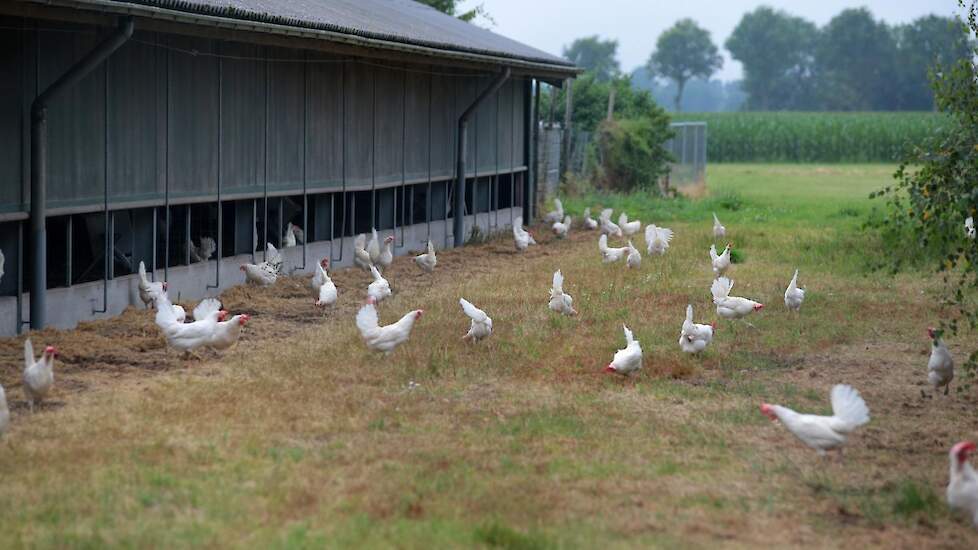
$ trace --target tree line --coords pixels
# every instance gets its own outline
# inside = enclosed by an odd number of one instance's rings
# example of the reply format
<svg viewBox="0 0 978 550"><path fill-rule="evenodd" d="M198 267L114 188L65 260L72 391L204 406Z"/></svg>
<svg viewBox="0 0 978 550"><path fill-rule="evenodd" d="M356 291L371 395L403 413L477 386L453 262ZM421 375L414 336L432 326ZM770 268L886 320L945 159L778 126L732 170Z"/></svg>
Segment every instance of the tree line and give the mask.
<svg viewBox="0 0 978 550"><path fill-rule="evenodd" d="M724 45L731 56L743 64L743 79L739 87L746 96L742 107L747 110L934 110L935 102L929 82L931 68L937 64L946 65L970 56L972 46L960 22L954 18L928 15L906 24L889 25L864 8L843 10L821 28L810 21L770 7L762 6L744 15ZM690 19L682 19L660 35L643 71L647 75L668 80L675 91L673 106L678 112L688 83L695 79L707 80L722 67L723 59L709 32ZM617 57L617 41L592 36L576 40L564 49L563 55L591 73L599 83L624 78Z"/></svg>

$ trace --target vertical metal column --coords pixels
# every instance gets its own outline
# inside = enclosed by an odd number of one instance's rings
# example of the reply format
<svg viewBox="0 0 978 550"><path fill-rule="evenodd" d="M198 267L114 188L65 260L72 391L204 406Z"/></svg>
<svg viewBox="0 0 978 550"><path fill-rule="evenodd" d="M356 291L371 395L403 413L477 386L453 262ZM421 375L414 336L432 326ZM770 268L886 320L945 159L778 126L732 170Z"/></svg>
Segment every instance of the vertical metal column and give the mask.
<svg viewBox="0 0 978 550"><path fill-rule="evenodd" d="M432 202L431 198L432 182L431 172L432 152L431 147L432 121L431 117L432 111L433 74L429 73L428 105L427 106L427 182L426 205L426 218L427 234L426 238L430 241L431 235L431 208Z"/></svg>
<svg viewBox="0 0 978 550"><path fill-rule="evenodd" d="M223 209L222 202L223 170L222 160L223 138L223 57L218 55L218 136L217 159L218 168L217 181L217 226L216 249L215 280L214 285L206 284L205 289L220 289L220 267L223 255ZM216 46L219 54L221 53L219 41Z"/></svg>
<svg viewBox="0 0 978 550"><path fill-rule="evenodd" d="M371 84L372 82L371 91L372 96L371 111L371 208L370 217L372 229L376 228L376 154L376 92L377 71L372 71Z"/></svg>
<svg viewBox="0 0 978 550"><path fill-rule="evenodd" d="M185 249L186 265L190 266L192 262L191 245L192 245L191 236L192 227L191 224L191 205L187 203L185 213L185 234L186 240Z"/></svg>
<svg viewBox="0 0 978 550"><path fill-rule="evenodd" d="M346 225L346 185L347 181L346 172L346 98L346 76L347 62L344 60L341 64L341 131L342 133L340 141L341 149L341 201L344 207L343 214L341 217L341 229L340 234L341 240L339 257L335 258L333 254L333 245L335 226L332 219L331 223L330 261L342 261L343 253L343 247L345 243ZM332 199L331 210L331 219L335 214L335 195L331 194Z"/></svg>
<svg viewBox="0 0 978 550"><path fill-rule="evenodd" d="M66 232L66 269L65 286L72 286L72 267L73 245L73 215L67 215Z"/></svg>
<svg viewBox="0 0 978 550"><path fill-rule="evenodd" d="M500 173L499 166L499 117L500 91L497 90L495 97L494 137L495 143L494 152L495 150L495 173L492 179L494 183L495 193L490 188L490 199L493 200L493 209L495 213L495 224L490 226L490 231L498 230L498 215L499 203L498 198L499 192L499 177Z"/></svg>
<svg viewBox="0 0 978 550"><path fill-rule="evenodd" d="M17 334L22 334L22 326L29 323L23 320L23 275L24 253L24 241L23 232L24 221L18 222L18 250L17 254L18 258L17 267L17 290L16 303L17 317L16 330Z"/></svg>
<svg viewBox="0 0 978 550"><path fill-rule="evenodd" d="M263 51L265 68L264 121L265 119L263 140L264 156L263 197L263 238L259 244L263 252L262 256L263 261L267 261L268 225L268 158L269 154L268 147L269 109L270 77L269 71L270 67L268 56L267 46Z"/></svg>
<svg viewBox="0 0 978 550"><path fill-rule="evenodd" d="M404 204L406 201L406 108L407 83L407 75L406 71L402 71L402 141L401 190L401 216L402 220L401 229L401 235L395 244L396 249L404 247L404 227L406 224L404 218ZM394 194L394 206L392 215L393 219L394 234L396 234L397 224L397 192L395 189Z"/></svg>
<svg viewBox="0 0 978 550"><path fill-rule="evenodd" d="M515 169L516 165L515 156L515 127L516 121L514 117L516 112L516 85L513 86L514 91L511 101L511 111L510 115L511 121L510 150L510 169L509 173L510 185L510 226L514 225L514 214L516 203L515 191L516 187L515 184L516 176ZM525 216L523 206L521 203L521 218Z"/></svg>
<svg viewBox="0 0 978 550"><path fill-rule="evenodd" d="M308 62L308 50L303 50L303 91L302 110L303 116L302 175L303 218L302 225L303 236L302 243L302 265L297 268L303 272L306 268L307 246L306 244L312 232L308 226L308 206L307 183L307 154L308 132Z"/></svg>

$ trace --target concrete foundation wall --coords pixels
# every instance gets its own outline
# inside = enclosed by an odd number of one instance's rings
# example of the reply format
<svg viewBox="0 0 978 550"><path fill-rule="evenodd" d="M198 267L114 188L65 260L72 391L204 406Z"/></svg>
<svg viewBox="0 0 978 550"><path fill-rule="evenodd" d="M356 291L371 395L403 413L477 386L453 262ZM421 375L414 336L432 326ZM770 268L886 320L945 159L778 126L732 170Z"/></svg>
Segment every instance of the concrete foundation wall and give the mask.
<svg viewBox="0 0 978 550"><path fill-rule="evenodd" d="M103 308L103 281L75 285L70 287L49 289L47 293L47 317L49 326L61 329L72 329L81 321L110 318L121 313L129 306L144 307L138 296L138 274L111 279L107 283L106 313L93 313ZM238 266L252 261L251 255L238 255L220 260L220 284L218 288L206 288L216 283L217 260L168 268L169 295L175 300L194 300L217 295L225 289L245 283L245 278ZM342 246L342 261L331 261L332 269L352 266L353 250L353 237L342 239L315 242L305 245L305 269L299 269L303 263L303 245L281 251L285 260L283 272L287 274L312 273L319 259L326 257L338 258ZM476 220L483 234L510 230L512 218L522 215L522 208L504 209L466 217L465 232L469 235ZM399 256L424 250L428 237L428 223L403 227L393 230L395 241L394 253ZM0 302L0 336L12 336L18 332L17 306L15 297L1 297ZM450 248L454 238L451 233L452 219L430 223L430 237L437 250ZM29 294L23 294L23 316L28 315ZM163 269L157 269L156 280L163 280ZM392 234L391 230L380 232L381 237ZM261 261L262 255L258 253L255 260ZM350 289L340 289L341 293Z"/></svg>

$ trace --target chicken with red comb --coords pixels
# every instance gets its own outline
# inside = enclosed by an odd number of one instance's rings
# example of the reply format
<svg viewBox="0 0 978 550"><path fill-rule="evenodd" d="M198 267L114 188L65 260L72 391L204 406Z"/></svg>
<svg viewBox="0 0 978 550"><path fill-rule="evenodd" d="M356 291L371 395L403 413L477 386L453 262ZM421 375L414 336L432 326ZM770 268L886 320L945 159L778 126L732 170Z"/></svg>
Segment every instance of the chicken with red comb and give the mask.
<svg viewBox="0 0 978 550"><path fill-rule="evenodd" d="M975 452L978 447L973 441L963 441L954 445L949 452L950 468L950 479L947 489L947 501L951 510L964 514L971 519L974 526L978 529L978 476L969 461L970 455Z"/></svg>
<svg viewBox="0 0 978 550"><path fill-rule="evenodd" d="M773 421L779 421L790 432L805 444L816 451L821 456L825 456L828 450L838 450L841 456L842 449L847 441L847 435L870 420L868 408L857 390L847 385L838 384L832 388L830 396L833 412L833 416L826 416L798 413L784 406L762 403L760 410Z"/></svg>
<svg viewBox="0 0 978 550"><path fill-rule="evenodd" d="M31 340L27 339L24 343L24 353L25 367L23 373L23 386L31 412L33 412L35 403L39 403L46 397L53 385L54 380L53 373L54 360L57 355L57 350L52 346L47 346L40 359L35 359L33 348Z"/></svg>

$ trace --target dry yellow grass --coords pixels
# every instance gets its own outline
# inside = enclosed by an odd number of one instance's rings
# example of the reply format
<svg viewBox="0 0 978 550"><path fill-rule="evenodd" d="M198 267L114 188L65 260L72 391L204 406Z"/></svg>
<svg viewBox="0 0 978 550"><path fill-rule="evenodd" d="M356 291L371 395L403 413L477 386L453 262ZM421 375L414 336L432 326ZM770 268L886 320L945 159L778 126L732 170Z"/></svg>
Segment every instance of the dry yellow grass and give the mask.
<svg viewBox="0 0 978 550"><path fill-rule="evenodd" d="M432 278L422 277L408 259L398 259L389 274L396 295L379 307L382 322L391 322L412 308L426 308L411 340L386 359L364 349L352 320L369 277L350 269L336 274L341 303L324 316L316 312L305 279L286 278L272 289L237 288L222 296L229 310L254 314L242 344L225 355L187 364L167 354L147 312L134 310L111 322L95 322L74 331L34 333L35 343L54 343L64 350L52 403L33 416L27 414L18 385L22 339L0 340L0 378L15 406L12 430L0 445L0 528L5 546L458 547L806 546L969 547L977 535L962 521L949 517L941 502L949 444L975 434L973 394L921 399L929 343L922 330L939 312L933 298L939 285L920 273L885 279L844 270L825 245L850 246L837 224L813 221L782 231L783 220L757 221L749 209L722 216L748 258L731 269L737 291L768 303L751 328L721 324L716 346L701 358L682 356L676 342L686 303L693 303L698 319L712 319L707 255L711 222L670 222L678 235L666 257L645 259L639 271L599 264L595 234L578 232L567 241L553 241L541 227L534 231L542 245L518 255L507 238L439 254L439 269ZM826 412L829 387L844 380L863 391L874 420L853 438L844 464L823 461L756 412L761 399ZM645 370L631 380L600 374L601 368L623 344L622 322L633 328L645 351ZM463 295L494 318L493 337L476 345L460 341L469 324L457 303ZM546 307L552 272L559 267L581 314L575 318L554 317ZM810 295L800 316L790 315L781 304L782 290L797 263Z"/></svg>

